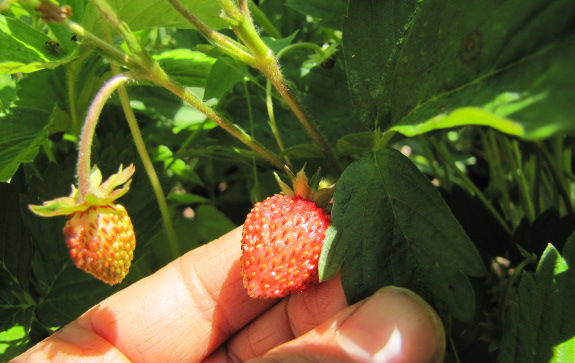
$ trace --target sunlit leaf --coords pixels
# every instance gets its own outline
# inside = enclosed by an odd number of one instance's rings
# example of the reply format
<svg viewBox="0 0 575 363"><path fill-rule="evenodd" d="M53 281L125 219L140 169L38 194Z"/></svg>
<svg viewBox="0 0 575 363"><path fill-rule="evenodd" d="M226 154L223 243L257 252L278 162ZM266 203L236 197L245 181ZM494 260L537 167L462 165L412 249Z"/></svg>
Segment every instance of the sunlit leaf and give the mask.
<svg viewBox="0 0 575 363"><path fill-rule="evenodd" d="M19 72L26 73L37 71L46 68L54 68L65 62L70 60L72 56L69 55L60 43L50 38L45 34L29 26L20 20L0 15L0 58L0 74L6 73L10 74Z"/></svg>
<svg viewBox="0 0 575 363"><path fill-rule="evenodd" d="M541 257L535 273L523 272L516 296L508 302L499 357L498 362L560 362L565 363L572 362L575 355L575 314L572 307L575 296L575 291L573 287L575 283L575 234L572 234L561 253L550 243Z"/></svg>
<svg viewBox="0 0 575 363"><path fill-rule="evenodd" d="M575 74L572 70L572 61L575 55L575 38L573 26L575 19L575 3L569 0L547 1L486 0L470 2L438 1L373 2L365 0L350 2L344 29L344 48L350 86L356 111L365 123L386 129L390 127L410 137L433 130L466 125L489 126L506 133L528 139L540 139L564 131L575 131L572 99L575 92Z"/></svg>

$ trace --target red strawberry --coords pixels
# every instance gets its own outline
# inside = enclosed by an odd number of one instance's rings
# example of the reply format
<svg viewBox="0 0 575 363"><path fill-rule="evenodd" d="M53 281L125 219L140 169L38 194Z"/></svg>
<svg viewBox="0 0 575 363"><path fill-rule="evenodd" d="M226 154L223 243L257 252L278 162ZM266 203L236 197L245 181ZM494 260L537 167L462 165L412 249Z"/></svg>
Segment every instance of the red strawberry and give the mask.
<svg viewBox="0 0 575 363"><path fill-rule="evenodd" d="M63 230L69 250L70 255L76 266L111 285L121 282L127 274L130 268L136 243L135 236L131 220L123 206L119 204L110 204L112 205L91 207L85 211L75 213L70 216Z"/></svg>
<svg viewBox="0 0 575 363"><path fill-rule="evenodd" d="M307 183L307 178L302 170L295 176L287 170L293 180L293 190L278 179L284 193L275 195L255 204L245 221L242 236L242 272L244 283L249 295L256 298L280 298L296 291L301 291L318 282L318 263L326 232L330 224L330 215L323 207L329 202L334 188L321 189L314 193Z"/></svg>
<svg viewBox="0 0 575 363"><path fill-rule="evenodd" d="M102 176L98 168L94 167L90 176L90 186L88 192L83 194L72 185L72 195L44 202L41 206L29 206L34 213L43 216L68 215L68 220L63 230L69 250L70 256L78 268L111 285L121 282L128 272L131 264L136 243L135 236L131 220L123 206L113 202L118 198L124 195L129 189L130 179L135 170L132 165L125 169L120 168L119 172L113 175L102 183Z"/></svg>

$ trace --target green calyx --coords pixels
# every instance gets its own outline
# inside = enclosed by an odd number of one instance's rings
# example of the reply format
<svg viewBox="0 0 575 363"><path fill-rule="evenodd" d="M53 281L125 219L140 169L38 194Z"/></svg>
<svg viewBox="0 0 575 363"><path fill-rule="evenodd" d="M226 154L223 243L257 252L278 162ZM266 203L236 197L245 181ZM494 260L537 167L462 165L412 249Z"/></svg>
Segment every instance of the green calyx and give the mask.
<svg viewBox="0 0 575 363"><path fill-rule="evenodd" d="M84 194L72 184L72 193L68 196L46 201L41 205L29 205L30 210L36 214L42 216L68 215L77 212L82 212L93 206L102 206L111 204L116 200L126 194L129 190L131 178L135 171L135 167L131 165L124 169L120 166L119 171L109 177L106 181L102 182L102 174L96 165L91 169L88 191Z"/></svg>
<svg viewBox="0 0 575 363"><path fill-rule="evenodd" d="M319 187L321 179L319 169L312 177L310 182L304 170L305 166L295 175L286 165L284 169L286 173L292 182L293 187L291 187L281 180L278 174L274 172L274 175L280 187L283 194L293 198L299 197L299 198L313 202L321 208L326 209L332 199L335 188L335 184L322 188Z"/></svg>

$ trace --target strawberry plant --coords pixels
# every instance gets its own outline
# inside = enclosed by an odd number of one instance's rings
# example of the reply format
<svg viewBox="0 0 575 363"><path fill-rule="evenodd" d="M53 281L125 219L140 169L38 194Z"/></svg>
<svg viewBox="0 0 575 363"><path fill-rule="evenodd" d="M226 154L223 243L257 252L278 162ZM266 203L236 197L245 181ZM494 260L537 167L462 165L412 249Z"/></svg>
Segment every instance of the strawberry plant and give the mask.
<svg viewBox="0 0 575 363"><path fill-rule="evenodd" d="M319 213L322 241L309 248L313 260L299 282L292 277L262 294L280 297L339 275L349 304L354 303L387 285L404 286L418 293L438 311L447 330L447 360L451 362L572 362L575 349L575 316L572 308L575 258L574 167L575 2L568 0L387 1L303 0L264 1L232 0L0 0L0 358L7 361L116 291L158 270L170 261L244 223L250 210L276 210L267 204L299 201ZM252 253L265 229L250 215L245 225L243 262L247 293L261 294L275 270L251 280L251 261L258 261L258 272L267 259ZM321 169L324 184L335 188L316 195L296 181L293 190L275 180L285 169L300 170L305 164L308 171ZM298 243L308 241L290 229L286 234ZM269 253L296 256L292 241L288 250ZM305 267L304 251L294 259Z"/></svg>

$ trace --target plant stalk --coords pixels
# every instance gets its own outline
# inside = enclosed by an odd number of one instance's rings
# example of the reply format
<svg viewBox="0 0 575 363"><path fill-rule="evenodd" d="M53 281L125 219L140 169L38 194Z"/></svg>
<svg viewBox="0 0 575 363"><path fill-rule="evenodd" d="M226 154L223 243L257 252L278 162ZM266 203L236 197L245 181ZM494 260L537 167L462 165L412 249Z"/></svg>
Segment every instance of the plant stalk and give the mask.
<svg viewBox="0 0 575 363"><path fill-rule="evenodd" d="M124 65L133 70L141 70L141 63L135 58L110 44L88 31L80 25L68 19L66 19L61 23L70 30L84 39L85 45L94 48L98 49L100 53L120 64Z"/></svg>
<svg viewBox="0 0 575 363"><path fill-rule="evenodd" d="M199 30L206 39L230 56L240 61L253 67L256 63L256 59L245 46L234 40L212 29L195 16L178 0L168 0L169 3L187 20Z"/></svg>
<svg viewBox="0 0 575 363"><path fill-rule="evenodd" d="M221 116L196 96L187 90L186 88L175 82L158 66L155 66L151 74L142 76L145 78L167 89L185 101L204 114L209 118L215 122L226 131L263 157L278 169L283 170L285 163L276 155L270 151L254 139L243 130L237 126Z"/></svg>
<svg viewBox="0 0 575 363"><path fill-rule="evenodd" d="M113 77L109 80L100 88L88 110L80 137L77 167L78 179L78 187L82 196L84 196L89 192L90 186L91 160L91 150L96 126L103 107L111 95L121 86L133 78L127 74L121 74Z"/></svg>
<svg viewBox="0 0 575 363"><path fill-rule="evenodd" d="M275 56L259 35L252 20L247 2L243 0L239 2L239 7L231 0L217 0L226 14L225 18L229 21L233 30L244 46L222 35L208 27L192 14L177 0L168 0L179 12L195 26L213 44L234 58L245 63L262 72L270 81L298 119L306 131L321 150L338 174L343 170L337 158L305 110L288 87Z"/></svg>

